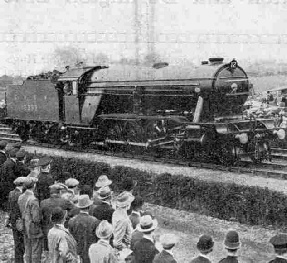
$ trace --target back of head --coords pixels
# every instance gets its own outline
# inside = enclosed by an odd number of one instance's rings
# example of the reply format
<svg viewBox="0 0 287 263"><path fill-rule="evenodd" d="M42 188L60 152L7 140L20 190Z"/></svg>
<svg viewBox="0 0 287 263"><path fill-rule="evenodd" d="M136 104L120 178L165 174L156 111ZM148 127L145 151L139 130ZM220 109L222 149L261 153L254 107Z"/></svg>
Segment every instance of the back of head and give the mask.
<svg viewBox="0 0 287 263"><path fill-rule="evenodd" d="M58 223L62 223L65 219L66 213L65 209L64 211L61 207L55 207L52 211L51 219L52 223L56 224Z"/></svg>
<svg viewBox="0 0 287 263"><path fill-rule="evenodd" d="M238 232L234 230L229 230L225 237L224 244L225 246L230 252L235 251L240 247L240 243L239 236Z"/></svg>
<svg viewBox="0 0 287 263"><path fill-rule="evenodd" d="M135 198L132 202L131 205L131 209L136 211L141 209L144 203L144 201L142 197L140 196L135 196Z"/></svg>
<svg viewBox="0 0 287 263"><path fill-rule="evenodd" d="M30 178L27 178L23 185L25 189L26 189L30 190L34 188L36 181L29 177Z"/></svg>
<svg viewBox="0 0 287 263"><path fill-rule="evenodd" d="M87 195L91 198L92 198L93 192L93 190L91 186L89 185L84 185L81 187L80 194L81 195Z"/></svg>
<svg viewBox="0 0 287 263"><path fill-rule="evenodd" d="M125 191L130 191L128 192L132 191L135 186L135 182L134 181L131 177L127 177L122 183L122 190Z"/></svg>

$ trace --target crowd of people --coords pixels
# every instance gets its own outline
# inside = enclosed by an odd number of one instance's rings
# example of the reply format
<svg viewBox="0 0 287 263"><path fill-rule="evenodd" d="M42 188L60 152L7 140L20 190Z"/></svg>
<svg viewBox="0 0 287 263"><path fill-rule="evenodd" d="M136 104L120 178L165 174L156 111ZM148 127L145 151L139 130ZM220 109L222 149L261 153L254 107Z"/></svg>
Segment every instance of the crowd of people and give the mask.
<svg viewBox="0 0 287 263"><path fill-rule="evenodd" d="M179 237L173 234L164 234L157 238L154 234L158 226L157 219L148 211L143 211L144 199L136 193L136 181L128 177L120 187L121 191L116 194L112 191L114 183L105 175L98 176L94 185L82 185L77 179L72 177L68 172L63 172L56 179L50 172L52 159L48 157L29 160L29 167L25 160L26 153L17 145L7 148L4 142L0 142L1 151L0 158L3 162L1 174L8 173L4 180L11 180L14 185L12 190L7 182L5 186L8 190L8 216L6 226L12 229L15 254L15 263L36 263L45 262L60 263L64 262L79 263L114 263L121 262L144 263L177 263L173 251L179 241ZM221 263L238 262L238 251L241 245L238 232L229 229L225 237L224 245L226 249L227 256L220 261ZM211 236L206 234L199 237L197 244L198 257L190 260L191 263L206 263L211 262L210 255L214 247L214 241ZM275 249L276 257L272 262L287 262L287 234L278 234L270 240Z"/></svg>

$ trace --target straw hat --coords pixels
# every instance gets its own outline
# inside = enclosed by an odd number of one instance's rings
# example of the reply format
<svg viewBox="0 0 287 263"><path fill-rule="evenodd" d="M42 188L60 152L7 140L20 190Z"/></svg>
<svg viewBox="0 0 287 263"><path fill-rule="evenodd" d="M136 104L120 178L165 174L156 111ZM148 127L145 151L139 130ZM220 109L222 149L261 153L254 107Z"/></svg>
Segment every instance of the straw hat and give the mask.
<svg viewBox="0 0 287 263"><path fill-rule="evenodd" d="M116 201L116 205L119 207L125 207L131 204L131 203L134 199L134 196L130 193L126 191L123 192L119 195L118 196Z"/></svg>
<svg viewBox="0 0 287 263"><path fill-rule="evenodd" d="M101 188L97 191L98 195L98 198L102 200L104 200L110 197L111 195L111 190L109 186L106 186Z"/></svg>
<svg viewBox="0 0 287 263"><path fill-rule="evenodd" d="M97 187L102 187L107 186L112 184L112 181L108 179L109 178L105 175L101 175L98 179L95 185Z"/></svg>
<svg viewBox="0 0 287 263"><path fill-rule="evenodd" d="M98 226L96 230L96 234L98 238L103 239L101 238L106 238L110 237L113 233L113 228L111 224L106 220L102 220Z"/></svg>
<svg viewBox="0 0 287 263"><path fill-rule="evenodd" d="M157 228L158 224L157 220L152 218L150 215L145 215L141 217L140 222L137 226L137 228L136 229L141 232L146 233L144 232L149 232Z"/></svg>
<svg viewBox="0 0 287 263"><path fill-rule="evenodd" d="M81 209L86 208L92 205L93 203L93 201L91 201L88 195L80 195L78 198L78 204L77 202L76 206Z"/></svg>

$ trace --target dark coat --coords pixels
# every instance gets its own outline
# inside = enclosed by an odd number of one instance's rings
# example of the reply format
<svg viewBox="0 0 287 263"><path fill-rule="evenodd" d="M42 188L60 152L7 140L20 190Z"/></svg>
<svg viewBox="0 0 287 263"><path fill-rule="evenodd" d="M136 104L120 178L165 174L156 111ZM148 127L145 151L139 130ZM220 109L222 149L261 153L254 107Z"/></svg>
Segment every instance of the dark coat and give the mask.
<svg viewBox="0 0 287 263"><path fill-rule="evenodd" d="M153 263L177 263L177 262L172 255L164 250L162 252L156 255L153 261Z"/></svg>
<svg viewBox="0 0 287 263"><path fill-rule="evenodd" d="M238 263L238 257L234 256L227 256L227 257L219 261L221 263Z"/></svg>
<svg viewBox="0 0 287 263"><path fill-rule="evenodd" d="M204 257L200 256L199 256L195 258L190 262L193 263L210 263L212 262L208 259Z"/></svg>
<svg viewBox="0 0 287 263"><path fill-rule="evenodd" d="M54 184L54 180L53 176L49 173L45 173L41 172L40 173L38 177L38 181L36 185L36 190L37 196L40 202L44 200L49 198L50 195L49 186Z"/></svg>
<svg viewBox="0 0 287 263"><path fill-rule="evenodd" d="M98 239L95 234L95 231L100 222L100 221L96 219L96 218L85 213L80 212L77 216L73 217L68 223L68 227L70 232L73 236L77 242L77 252L83 260L83 263L90 263L90 260L88 255L88 251L91 244L96 243Z"/></svg>
<svg viewBox="0 0 287 263"><path fill-rule="evenodd" d="M51 197L42 201L41 201L40 205L42 220L42 226L44 234L46 234L47 235L49 231L53 226L53 224L50 219L52 212L55 207L60 207L64 210L71 211L74 207L74 206L71 202L56 195L52 195Z"/></svg>
<svg viewBox="0 0 287 263"><path fill-rule="evenodd" d="M135 244L133 252L134 260L134 262L139 263L152 263L155 256L155 255L159 253L159 252L156 248L154 243L152 241L145 238L143 238Z"/></svg>
<svg viewBox="0 0 287 263"><path fill-rule="evenodd" d="M16 161L16 171L17 177L25 177L29 175L31 171L30 170L27 165L22 163L23 162Z"/></svg>
<svg viewBox="0 0 287 263"><path fill-rule="evenodd" d="M5 153L1 151L0 152L0 166L4 164L4 163L7 159L7 157Z"/></svg>
<svg viewBox="0 0 287 263"><path fill-rule="evenodd" d="M276 257L276 258L268 262L271 263L287 263L287 259L281 258Z"/></svg>
<svg viewBox="0 0 287 263"><path fill-rule="evenodd" d="M112 217L114 210L110 205L104 202L100 202L102 203L98 205L93 209L92 215L97 218L97 219L101 221L102 220L106 220L110 223L112 223Z"/></svg>
<svg viewBox="0 0 287 263"><path fill-rule="evenodd" d="M21 214L20 209L18 204L18 200L19 196L23 193L17 188L16 188L9 193L8 203L9 221L13 229L16 229L16 220L20 218L21 218Z"/></svg>
<svg viewBox="0 0 287 263"><path fill-rule="evenodd" d="M131 250L134 250L134 247L137 242L143 238L143 233L137 230L133 231L131 239Z"/></svg>
<svg viewBox="0 0 287 263"><path fill-rule="evenodd" d="M131 221L133 229L135 229L138 224L139 224L140 220L140 215L137 214L132 211L129 217Z"/></svg>
<svg viewBox="0 0 287 263"><path fill-rule="evenodd" d="M8 199L9 192L13 190L14 189L14 185L13 183L16 178L17 178L16 167L16 162L9 158L4 162L4 163L2 166L0 180L0 199L1 204L5 203L9 200Z"/></svg>

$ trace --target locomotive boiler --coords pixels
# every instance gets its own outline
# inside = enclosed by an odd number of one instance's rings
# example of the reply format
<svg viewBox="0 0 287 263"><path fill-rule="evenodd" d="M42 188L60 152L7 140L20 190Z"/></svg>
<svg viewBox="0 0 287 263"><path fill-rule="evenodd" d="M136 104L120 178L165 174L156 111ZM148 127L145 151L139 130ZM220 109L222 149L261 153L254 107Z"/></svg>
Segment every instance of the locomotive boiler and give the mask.
<svg viewBox="0 0 287 263"><path fill-rule="evenodd" d="M249 156L253 161L258 162L270 158L270 150L269 141L277 138L279 132L281 140L283 131L275 127L272 120L264 119L256 119L244 120L242 116L242 108L249 94L251 86L246 72L240 67L235 59L228 63L224 63L222 58L212 58L193 68L180 66L171 66L167 63L157 63L150 67L144 66L121 65L85 67L79 66L68 70L64 73L52 74L48 77L40 76L27 78L22 85L13 85L8 88L7 95L7 116L5 120L17 131L23 140L31 139L56 143L63 143L89 145L132 151L143 151L182 157L188 159L211 160L227 164L232 164L242 156Z"/></svg>

